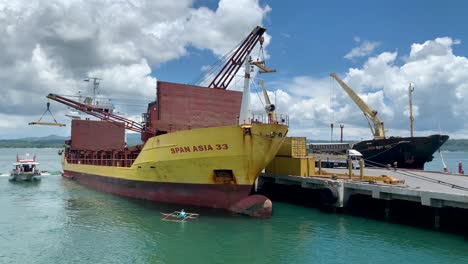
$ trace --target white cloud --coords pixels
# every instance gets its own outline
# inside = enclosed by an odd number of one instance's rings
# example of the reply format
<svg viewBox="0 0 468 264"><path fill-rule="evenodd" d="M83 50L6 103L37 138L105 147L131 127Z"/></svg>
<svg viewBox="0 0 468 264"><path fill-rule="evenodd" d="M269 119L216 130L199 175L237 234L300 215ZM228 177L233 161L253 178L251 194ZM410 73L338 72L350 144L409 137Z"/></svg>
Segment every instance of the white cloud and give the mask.
<svg viewBox="0 0 468 264"><path fill-rule="evenodd" d="M452 46L461 42L448 37L444 37L426 41L422 44L416 43L412 44L410 52L403 64L398 64L399 53L395 52L384 52L369 58L361 67L351 68L345 73L340 76L369 106L378 111L378 116L385 124L388 136L409 136L409 109L408 86L410 81L415 84L415 90L413 94L413 107L416 135L425 135L441 132L456 136L466 135L468 125L460 120L468 120L468 105L465 100L468 96L468 58L453 54ZM299 131L306 132L313 138L328 139L330 134L329 124L333 119L335 123L335 133L339 136L339 124L345 124L345 137L350 139L372 138L363 114L349 97L336 82L330 83L327 76L320 79L304 76L286 80L280 84L274 84L273 89L280 89L286 92L288 103L283 106L292 118L292 127ZM333 104L329 103L330 94L333 94Z"/></svg>
<svg viewBox="0 0 468 264"><path fill-rule="evenodd" d="M382 43L378 42L375 42L363 41L359 46L354 48L343 57L350 60L351 60L355 58L368 56L369 55ZM360 38L355 36L354 40L359 43L360 42Z"/></svg>
<svg viewBox="0 0 468 264"><path fill-rule="evenodd" d="M43 112L46 101L45 97L48 93L75 94L79 91L91 91L82 80L88 76L103 78L100 86L102 94L109 97L154 99L155 93L156 79L152 73L151 68L172 60L188 55L187 47L212 50L217 56L223 54L232 48L250 32L254 26L261 25L264 18L271 9L268 5L261 7L258 0L249 0L233 1L221 0L217 8L213 10L203 7L194 8L191 0L174 1L166 0L153 1L147 0L115 1L111 0L89 1L82 0L22 1L0 1L0 45L2 49L0 56L0 88L4 95L0 99L0 114L14 114L25 118L8 119L8 126L18 128L29 128L24 120ZM139 115L142 111L123 106L122 111L132 111L129 115ZM53 103L51 107L60 111L66 108Z"/></svg>
<svg viewBox="0 0 468 264"><path fill-rule="evenodd" d="M443 37L441 38L436 38L435 40L427 41L422 44L415 43L411 45L411 50L409 56L408 61L426 59L431 56L444 56L452 54L452 50L451 46L459 44L462 42L459 40L454 40L448 37Z"/></svg>

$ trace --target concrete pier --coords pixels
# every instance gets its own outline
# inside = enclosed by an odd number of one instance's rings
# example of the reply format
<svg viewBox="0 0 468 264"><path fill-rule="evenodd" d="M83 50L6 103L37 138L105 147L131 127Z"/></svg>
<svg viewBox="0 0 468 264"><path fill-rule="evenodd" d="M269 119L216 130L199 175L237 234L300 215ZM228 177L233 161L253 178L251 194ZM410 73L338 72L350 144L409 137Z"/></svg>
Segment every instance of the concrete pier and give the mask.
<svg viewBox="0 0 468 264"><path fill-rule="evenodd" d="M380 211L381 219L386 221L405 218L402 214L408 215L413 214L419 218L426 214L432 214L426 220L431 223L433 229L439 230L444 225L451 225L455 222L465 222L468 227L468 176L438 172L398 169L374 169L366 168L365 174L371 176L378 176L385 175L405 180L404 184L391 185L373 181L364 181L331 177L326 178L322 177L264 174L259 179L257 188L259 192L280 199L297 196L299 191L307 193L295 201L314 199L319 204L324 204L330 207L347 209L353 197L359 196L358 202L353 203L353 207L360 206L359 210L366 210L366 206L374 206L370 211ZM327 172L336 173L347 173L349 169L326 169ZM359 175L359 170L353 170L354 175Z"/></svg>

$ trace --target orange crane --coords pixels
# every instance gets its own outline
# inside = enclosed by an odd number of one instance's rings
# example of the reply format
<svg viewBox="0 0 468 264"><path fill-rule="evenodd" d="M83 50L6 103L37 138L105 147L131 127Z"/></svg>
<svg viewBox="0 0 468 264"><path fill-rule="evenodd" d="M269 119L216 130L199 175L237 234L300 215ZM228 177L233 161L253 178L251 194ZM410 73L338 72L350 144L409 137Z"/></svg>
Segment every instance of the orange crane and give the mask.
<svg viewBox="0 0 468 264"><path fill-rule="evenodd" d="M375 139L385 139L384 123L376 116L378 112L370 107L345 83L334 73L330 74L330 76L335 79L361 110L364 113L365 117L373 123L373 128L369 122L369 126Z"/></svg>

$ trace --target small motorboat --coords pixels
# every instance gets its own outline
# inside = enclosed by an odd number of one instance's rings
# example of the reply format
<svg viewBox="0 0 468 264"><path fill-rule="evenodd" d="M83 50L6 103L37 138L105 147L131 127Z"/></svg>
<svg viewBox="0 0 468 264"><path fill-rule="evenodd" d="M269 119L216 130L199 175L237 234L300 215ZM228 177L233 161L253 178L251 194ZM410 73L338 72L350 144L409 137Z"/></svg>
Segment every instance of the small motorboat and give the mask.
<svg viewBox="0 0 468 264"><path fill-rule="evenodd" d="M13 164L14 167L10 175L9 181L27 181L40 180L41 178L41 171L36 167L40 164L36 161L36 156L34 155L33 159L29 158L29 154L26 154L26 158L22 159L17 155L16 160Z"/></svg>
<svg viewBox="0 0 468 264"><path fill-rule="evenodd" d="M199 214L185 212L183 209L180 211L175 211L171 213L160 213L164 216L163 217L161 220L167 221L180 222L185 222L188 220L193 219L197 219L199 215Z"/></svg>

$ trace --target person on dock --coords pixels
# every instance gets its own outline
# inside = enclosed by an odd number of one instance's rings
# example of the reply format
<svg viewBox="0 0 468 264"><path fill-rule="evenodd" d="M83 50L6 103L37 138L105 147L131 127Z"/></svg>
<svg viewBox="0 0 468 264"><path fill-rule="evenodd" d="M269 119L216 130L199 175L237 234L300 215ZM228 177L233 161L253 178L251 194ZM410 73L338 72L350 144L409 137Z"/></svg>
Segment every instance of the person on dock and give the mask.
<svg viewBox="0 0 468 264"><path fill-rule="evenodd" d="M185 209L181 209L181 211L179 213L179 218L184 219L186 215L185 211L183 210Z"/></svg>
<svg viewBox="0 0 468 264"><path fill-rule="evenodd" d="M398 164L396 160L393 164L394 165L394 169L396 172L397 168L397 164Z"/></svg>

